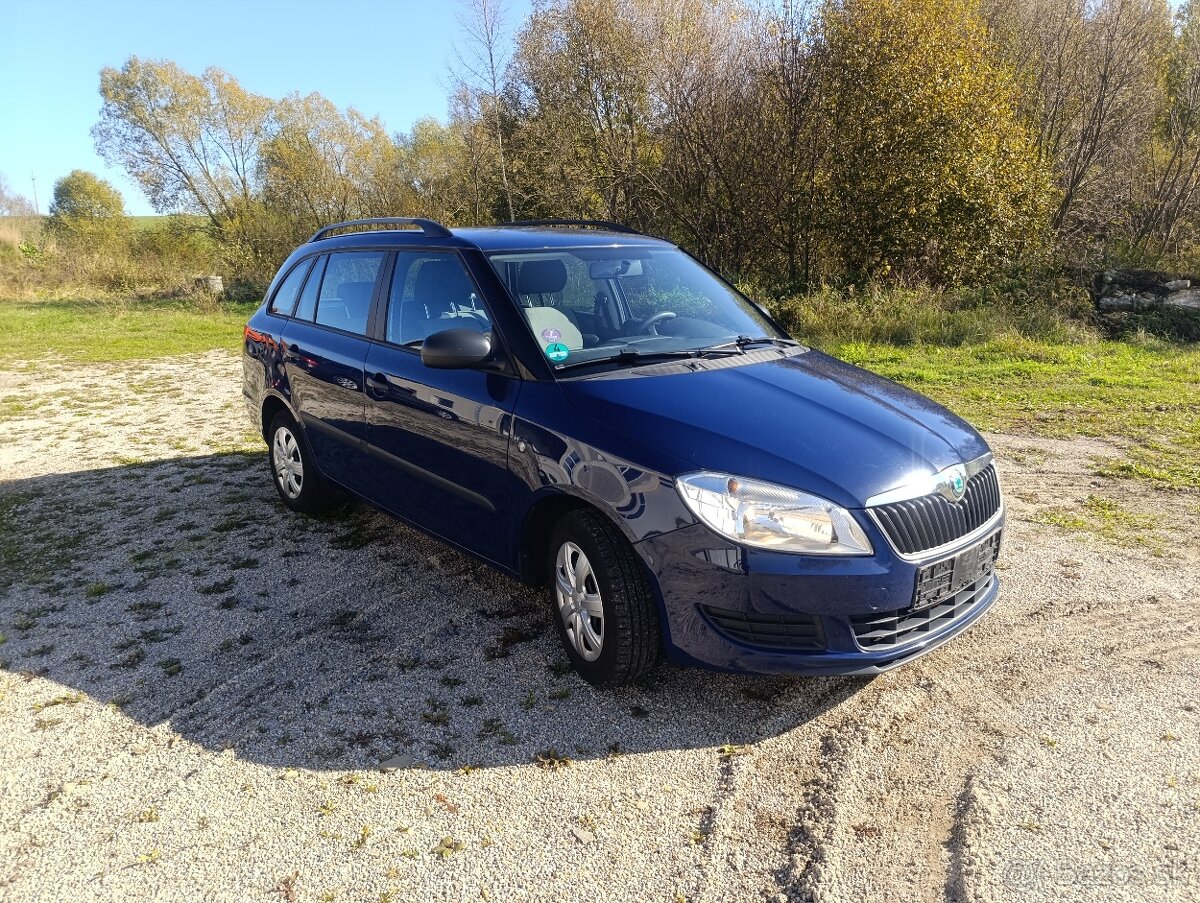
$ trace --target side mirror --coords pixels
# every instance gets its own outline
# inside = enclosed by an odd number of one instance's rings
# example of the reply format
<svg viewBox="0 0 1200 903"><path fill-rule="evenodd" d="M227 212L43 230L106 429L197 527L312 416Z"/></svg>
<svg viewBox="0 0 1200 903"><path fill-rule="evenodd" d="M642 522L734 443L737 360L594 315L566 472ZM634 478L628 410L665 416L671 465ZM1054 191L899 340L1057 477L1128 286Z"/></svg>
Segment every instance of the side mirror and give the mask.
<svg viewBox="0 0 1200 903"><path fill-rule="evenodd" d="M425 338L421 346L421 360L426 367L441 369L457 369L468 368L482 363L491 355L492 345L490 337L486 334L474 330L461 328L452 328L432 334Z"/></svg>

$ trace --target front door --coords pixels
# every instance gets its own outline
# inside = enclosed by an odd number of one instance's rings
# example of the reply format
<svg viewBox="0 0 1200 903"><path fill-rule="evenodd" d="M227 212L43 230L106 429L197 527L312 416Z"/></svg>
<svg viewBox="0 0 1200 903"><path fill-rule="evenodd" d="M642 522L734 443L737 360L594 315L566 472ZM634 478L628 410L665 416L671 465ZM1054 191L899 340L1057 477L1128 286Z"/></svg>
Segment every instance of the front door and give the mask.
<svg viewBox="0 0 1200 903"><path fill-rule="evenodd" d="M419 344L428 335L446 328L491 330L487 309L456 252L418 251L397 252L383 331L385 341L371 344L365 366L368 442L375 457L390 466L392 479L381 479L371 496L389 510L448 540L492 560L511 564L512 538L508 513L515 482L508 469L509 425L521 382L496 367L454 370L429 369L420 361Z"/></svg>

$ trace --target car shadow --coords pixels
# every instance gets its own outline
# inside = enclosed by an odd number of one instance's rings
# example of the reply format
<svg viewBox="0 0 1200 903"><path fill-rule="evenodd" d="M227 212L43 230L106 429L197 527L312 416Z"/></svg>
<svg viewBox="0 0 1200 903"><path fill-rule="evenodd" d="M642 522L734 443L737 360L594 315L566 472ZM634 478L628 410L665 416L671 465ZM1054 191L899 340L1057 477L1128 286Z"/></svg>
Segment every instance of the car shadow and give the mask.
<svg viewBox="0 0 1200 903"><path fill-rule="evenodd" d="M11 672L34 673L114 707L145 726L166 723L186 740L266 765L311 769L361 769L398 755L436 769L507 766L547 757L585 759L661 750L753 743L796 727L859 691L868 678L761 678L708 673L664 663L634 687L598 691L571 672L553 627L545 597L363 505L347 503L327 518L306 518L283 509L269 480L264 453L206 455L25 479L0 485L0 633L0 664Z"/></svg>

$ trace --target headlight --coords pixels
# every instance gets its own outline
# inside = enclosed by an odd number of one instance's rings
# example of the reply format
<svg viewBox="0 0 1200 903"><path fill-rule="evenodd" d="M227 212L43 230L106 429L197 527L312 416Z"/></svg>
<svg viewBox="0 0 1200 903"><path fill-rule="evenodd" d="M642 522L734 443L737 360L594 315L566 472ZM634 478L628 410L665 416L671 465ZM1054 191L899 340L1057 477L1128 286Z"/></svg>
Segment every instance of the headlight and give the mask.
<svg viewBox="0 0 1200 903"><path fill-rule="evenodd" d="M702 472L677 478L677 489L690 510L709 527L737 542L749 546L787 552L828 555L868 555L874 553L871 543L857 522L848 511L822 498L796 490L760 481L719 473Z"/></svg>

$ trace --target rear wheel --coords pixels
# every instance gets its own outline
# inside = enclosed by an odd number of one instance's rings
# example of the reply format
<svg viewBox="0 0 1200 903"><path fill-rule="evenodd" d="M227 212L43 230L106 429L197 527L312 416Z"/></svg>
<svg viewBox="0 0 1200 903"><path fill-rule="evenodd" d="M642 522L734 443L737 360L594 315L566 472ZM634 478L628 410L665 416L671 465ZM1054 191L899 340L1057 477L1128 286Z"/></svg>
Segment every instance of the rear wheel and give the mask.
<svg viewBox="0 0 1200 903"><path fill-rule="evenodd" d="M281 411L274 417L268 430L269 460L273 481L283 503L293 510L305 513L318 513L327 509L333 501L333 493L328 483L321 477L312 460L311 452L302 433L291 416Z"/></svg>
<svg viewBox="0 0 1200 903"><path fill-rule="evenodd" d="M601 687L628 684L652 668L660 655L661 635L657 606L636 554L625 539L598 514L581 509L564 515L553 531L549 550L551 579L549 593L557 630L573 666L586 680Z"/></svg>

